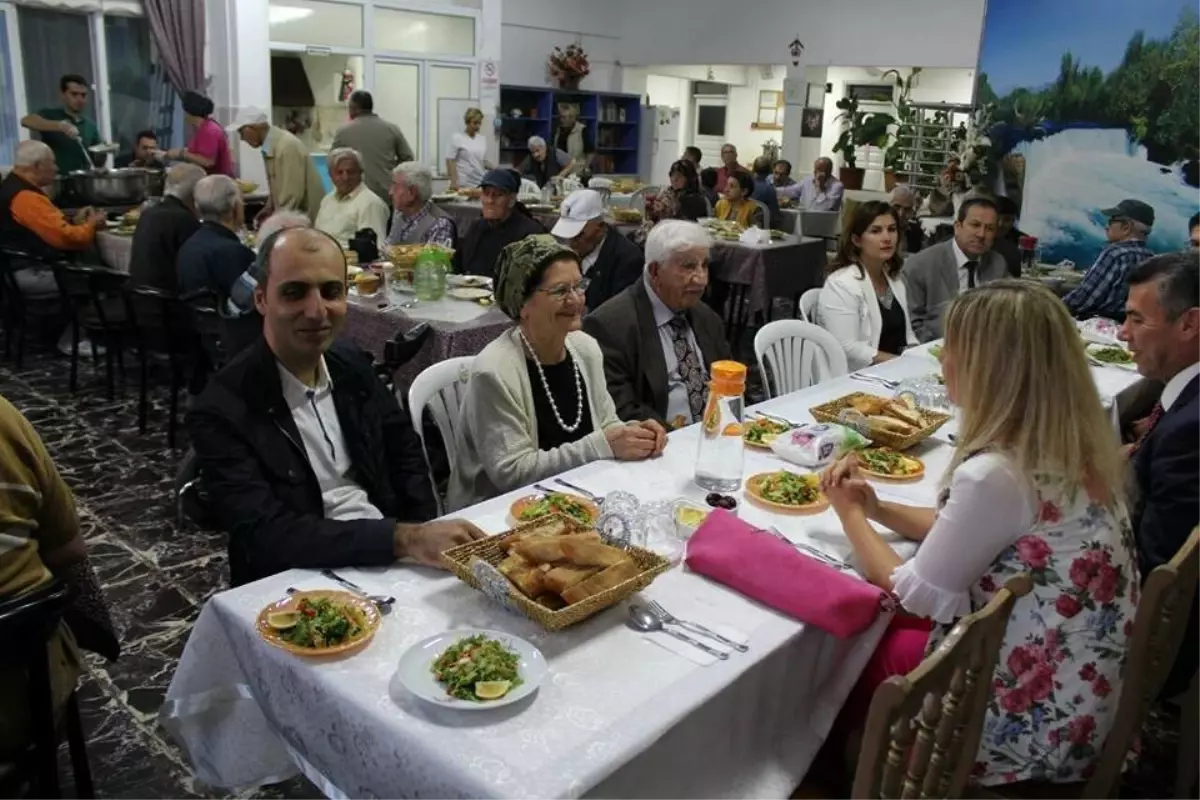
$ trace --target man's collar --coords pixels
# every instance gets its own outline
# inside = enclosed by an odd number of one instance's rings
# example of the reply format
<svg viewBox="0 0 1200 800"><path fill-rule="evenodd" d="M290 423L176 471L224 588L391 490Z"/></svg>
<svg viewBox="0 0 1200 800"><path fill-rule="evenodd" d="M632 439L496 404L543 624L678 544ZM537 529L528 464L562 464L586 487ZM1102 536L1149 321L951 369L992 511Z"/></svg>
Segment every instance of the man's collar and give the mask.
<svg viewBox="0 0 1200 800"><path fill-rule="evenodd" d="M286 366L276 359L275 363L280 377L281 387L284 399L290 409L308 399L310 392L320 397L332 390L333 384L328 372L324 356L322 356L317 366L317 380L315 385L310 387L290 372Z"/></svg>
<svg viewBox="0 0 1200 800"><path fill-rule="evenodd" d="M1185 389L1200 373L1200 362L1196 362L1182 370L1166 383L1160 397L1160 402L1164 410L1169 410Z"/></svg>
<svg viewBox="0 0 1200 800"><path fill-rule="evenodd" d="M967 256L961 249L957 243L956 239L951 238L952 250L955 260L957 269L963 269L965 264L972 259Z"/></svg>
<svg viewBox="0 0 1200 800"><path fill-rule="evenodd" d="M335 187L334 193L335 199L339 202L346 202L357 198L365 187L365 183L360 182L358 186L345 195L338 195Z"/></svg>
<svg viewBox="0 0 1200 800"><path fill-rule="evenodd" d="M643 275L644 286L651 305L656 327L661 327L669 322L677 316L676 312L672 311L662 300L657 294L650 281L647 275Z"/></svg>

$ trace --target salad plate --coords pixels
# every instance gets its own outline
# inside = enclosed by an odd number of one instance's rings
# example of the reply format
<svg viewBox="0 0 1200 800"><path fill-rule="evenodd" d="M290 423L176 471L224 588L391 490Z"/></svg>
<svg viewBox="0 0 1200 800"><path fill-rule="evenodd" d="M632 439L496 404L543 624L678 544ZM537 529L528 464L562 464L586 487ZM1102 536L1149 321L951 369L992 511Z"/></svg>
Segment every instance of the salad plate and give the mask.
<svg viewBox="0 0 1200 800"><path fill-rule="evenodd" d="M600 516L600 511L596 504L581 496L564 492L553 492L542 495L531 495L519 498L510 507L510 515L515 524L529 522L554 513L562 513L589 527L595 524Z"/></svg>
<svg viewBox="0 0 1200 800"><path fill-rule="evenodd" d="M382 618L378 610L370 601L348 592L336 590L310 590L298 592L261 609L256 621L256 628L260 636L271 645L300 656L322 656L348 653L364 646L372 639L381 624Z"/></svg>
<svg viewBox="0 0 1200 800"><path fill-rule="evenodd" d="M465 628L449 631L430 637L408 649L399 660L398 677L407 690L419 698L439 706L470 711L477 711L510 705L530 695L538 689L549 670L545 657L536 647L521 638L496 630ZM497 691L505 689L498 697L481 698L475 693L481 685Z"/></svg>
<svg viewBox="0 0 1200 800"><path fill-rule="evenodd" d="M814 514L821 513L829 507L829 502L820 491L818 475L808 473L803 475L784 470L774 472L752 475L745 483L746 496L757 504L770 510L798 514Z"/></svg>

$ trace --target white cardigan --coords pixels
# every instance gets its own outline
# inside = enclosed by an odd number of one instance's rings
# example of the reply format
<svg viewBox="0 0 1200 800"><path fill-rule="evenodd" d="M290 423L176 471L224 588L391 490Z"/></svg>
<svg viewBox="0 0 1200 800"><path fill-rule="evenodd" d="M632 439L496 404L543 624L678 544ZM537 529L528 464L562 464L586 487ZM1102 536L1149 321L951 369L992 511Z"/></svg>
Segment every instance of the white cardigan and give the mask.
<svg viewBox="0 0 1200 800"><path fill-rule="evenodd" d="M604 430L621 423L607 388L601 350L593 337L578 330L567 335L577 357L593 423L593 432L577 441L544 451L539 449L534 401L526 363L526 354L515 327L489 344L474 360L469 381L460 410L459 422L455 438L456 458L448 489L447 506L454 511L596 460L613 458ZM566 417L573 417L573 409L566 409Z"/></svg>
<svg viewBox="0 0 1200 800"><path fill-rule="evenodd" d="M856 264L836 270L827 277L819 295L818 312L818 323L832 334L841 345L846 355L849 369L853 371L870 365L877 353L882 327L879 301L871 281L862 273ZM911 347L918 344L912 328L908 310L906 288L901 277L887 277L895 299L904 311L906 343Z"/></svg>

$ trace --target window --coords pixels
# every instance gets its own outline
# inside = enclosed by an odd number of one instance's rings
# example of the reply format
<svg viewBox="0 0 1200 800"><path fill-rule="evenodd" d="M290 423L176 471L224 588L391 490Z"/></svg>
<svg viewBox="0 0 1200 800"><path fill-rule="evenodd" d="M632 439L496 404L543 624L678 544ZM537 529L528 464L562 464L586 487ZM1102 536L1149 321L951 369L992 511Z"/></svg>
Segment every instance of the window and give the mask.
<svg viewBox="0 0 1200 800"><path fill-rule="evenodd" d="M756 118L750 127L761 130L781 130L783 123L784 104L782 91L768 90L759 90L758 108Z"/></svg>
<svg viewBox="0 0 1200 800"><path fill-rule="evenodd" d="M708 136L725 137L727 107L723 105L698 105L697 112L697 136Z"/></svg>
<svg viewBox="0 0 1200 800"><path fill-rule="evenodd" d="M154 59L148 20L140 17L106 16L104 22L109 90L108 94L111 141L120 145L120 153L131 153L138 132L148 129L156 131L160 140L159 148L166 149L170 146L175 101L174 92L162 69Z"/></svg>
<svg viewBox="0 0 1200 800"><path fill-rule="evenodd" d="M363 48L363 9L361 5L342 4L320 0L272 0L269 4L269 35L272 42L347 48Z"/></svg>
<svg viewBox="0 0 1200 800"><path fill-rule="evenodd" d="M447 55L473 56L475 52L475 21L473 17L443 15L384 8L375 9L374 37L376 50L418 53L435 53Z"/></svg>
<svg viewBox="0 0 1200 800"><path fill-rule="evenodd" d="M14 60L8 34L8 23L14 11L10 8L0 6L0 164L12 164L15 159L15 151L20 135L16 80L14 74Z"/></svg>
<svg viewBox="0 0 1200 800"><path fill-rule="evenodd" d="M62 103L59 82L62 75L74 73L84 76L93 87L83 114L94 120L98 117L95 90L96 79L88 15L22 7L18 12L18 16L28 111L33 114L42 109L59 107Z"/></svg>

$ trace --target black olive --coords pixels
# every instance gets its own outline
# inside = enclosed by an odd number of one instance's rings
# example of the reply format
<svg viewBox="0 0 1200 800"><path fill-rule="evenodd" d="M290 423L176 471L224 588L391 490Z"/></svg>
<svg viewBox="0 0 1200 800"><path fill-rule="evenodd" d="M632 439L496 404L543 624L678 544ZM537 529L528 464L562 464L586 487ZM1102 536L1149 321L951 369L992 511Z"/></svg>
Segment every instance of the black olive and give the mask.
<svg viewBox="0 0 1200 800"><path fill-rule="evenodd" d="M721 507L727 510L734 510L737 506L737 500L731 496L724 496L722 499Z"/></svg>
<svg viewBox="0 0 1200 800"><path fill-rule="evenodd" d="M705 500L707 504L713 507L721 507L721 504L723 496L715 491L707 495Z"/></svg>

